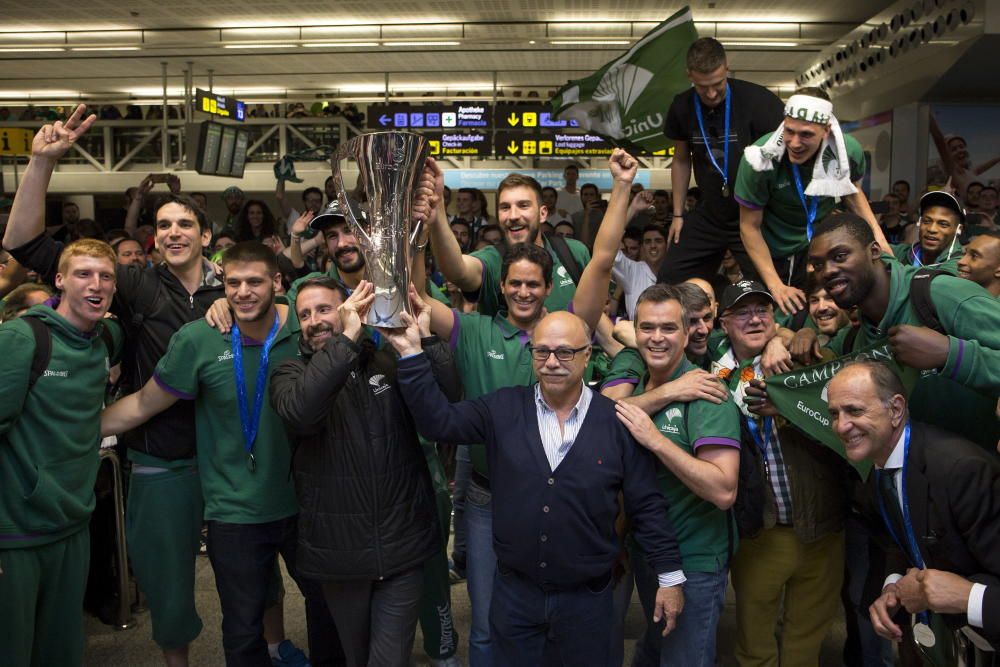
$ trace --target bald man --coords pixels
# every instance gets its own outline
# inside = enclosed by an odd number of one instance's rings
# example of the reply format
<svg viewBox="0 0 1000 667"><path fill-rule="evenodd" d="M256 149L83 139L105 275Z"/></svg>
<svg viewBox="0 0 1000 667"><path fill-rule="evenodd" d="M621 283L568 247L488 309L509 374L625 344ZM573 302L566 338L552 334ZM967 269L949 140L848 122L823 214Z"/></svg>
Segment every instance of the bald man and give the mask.
<svg viewBox="0 0 1000 667"><path fill-rule="evenodd" d="M530 355L538 384L505 388L468 401L450 404L434 379L421 346L419 328L411 317L404 333L387 333L400 355L398 381L421 434L432 440L486 444L493 495L493 541L498 563L490 612L490 628L497 667L542 664L547 637L551 638L563 664L606 664L609 660L613 590L612 569L621 546L614 527L619 493L623 495L626 514L635 522L634 534L659 579L653 621L666 620L664 634L670 633L683 606L681 557L663 497L657 489L653 461L617 418L613 402L591 391L581 379L591 354L589 327L578 317L565 311L544 316L531 333ZM418 318L430 319L429 307L414 299Z"/></svg>
<svg viewBox="0 0 1000 667"><path fill-rule="evenodd" d="M897 375L882 363L865 361L846 366L828 385L828 405L833 428L851 461L871 460L877 469L868 481L868 490L877 519L887 536L885 543L899 546L887 555L887 575L880 597L871 605L870 616L876 632L899 643L905 632L897 613L901 607L918 618L913 630L917 642L926 646L933 631L937 642L946 640L949 631L922 613L929 609L951 615L947 622L952 628L967 624L997 640L996 582L1000 577L1000 463L976 445L950 433L911 420L904 388ZM956 592L942 592L951 585L940 580L939 570L981 583L964 586L965 606L955 602Z"/></svg>

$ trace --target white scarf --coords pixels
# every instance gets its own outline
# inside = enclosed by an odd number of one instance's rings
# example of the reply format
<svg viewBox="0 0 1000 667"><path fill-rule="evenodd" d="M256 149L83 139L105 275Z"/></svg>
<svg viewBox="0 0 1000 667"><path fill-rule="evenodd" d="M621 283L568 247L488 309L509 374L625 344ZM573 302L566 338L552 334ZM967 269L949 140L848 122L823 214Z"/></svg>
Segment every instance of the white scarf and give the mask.
<svg viewBox="0 0 1000 667"><path fill-rule="evenodd" d="M805 95L792 95L785 108L785 116L823 125L829 125L830 131L821 146L816 157L811 181L804 191L804 195L839 197L853 194L857 191L851 181L850 166L842 131L838 122L832 112L832 103L827 100ZM784 121L764 145L746 147L744 153L748 163L755 172L772 171L785 152L783 137ZM829 149L834 157L828 160L823 160Z"/></svg>

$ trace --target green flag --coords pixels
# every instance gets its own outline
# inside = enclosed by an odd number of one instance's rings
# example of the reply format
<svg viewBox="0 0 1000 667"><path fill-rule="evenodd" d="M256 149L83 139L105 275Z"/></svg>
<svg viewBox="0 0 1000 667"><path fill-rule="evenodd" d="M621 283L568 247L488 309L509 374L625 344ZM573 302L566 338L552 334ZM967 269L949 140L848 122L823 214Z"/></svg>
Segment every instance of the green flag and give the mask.
<svg viewBox="0 0 1000 667"><path fill-rule="evenodd" d="M883 338L862 349L823 363L798 369L789 373L769 377L765 381L768 397L780 414L795 426L814 439L829 447L847 460L843 445L832 429L827 404L827 389L830 381L838 371L851 361L867 359L887 363L901 378L909 394L919 374L914 369L900 366L892 356L888 340ZM851 463L865 479L871 468L871 463L867 461Z"/></svg>
<svg viewBox="0 0 1000 667"><path fill-rule="evenodd" d="M653 153L666 150L672 143L662 134L666 113L674 97L690 87L686 71L686 56L688 48L698 37L690 9L686 6L647 34L621 56L586 78L569 82L559 90L550 102L558 119L578 121L582 130L594 133L629 151Z"/></svg>

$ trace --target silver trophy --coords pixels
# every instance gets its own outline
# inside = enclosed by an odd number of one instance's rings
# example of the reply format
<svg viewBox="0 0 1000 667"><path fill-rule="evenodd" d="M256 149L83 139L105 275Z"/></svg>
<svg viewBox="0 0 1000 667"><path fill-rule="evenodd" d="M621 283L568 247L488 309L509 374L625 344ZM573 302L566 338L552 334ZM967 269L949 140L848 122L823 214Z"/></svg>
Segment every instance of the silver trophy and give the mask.
<svg viewBox="0 0 1000 667"><path fill-rule="evenodd" d="M380 132L358 136L341 145L332 158L332 175L340 207L357 238L366 264L366 279L373 283L375 297L366 319L367 324L385 327L403 327L400 316L403 311L412 313L407 295L410 278L410 262L424 221L411 222L411 209L414 192L426 158L427 142L423 136L406 132ZM355 192L364 194L355 196L344 187L341 163L348 158L355 160L359 171L358 184Z"/></svg>

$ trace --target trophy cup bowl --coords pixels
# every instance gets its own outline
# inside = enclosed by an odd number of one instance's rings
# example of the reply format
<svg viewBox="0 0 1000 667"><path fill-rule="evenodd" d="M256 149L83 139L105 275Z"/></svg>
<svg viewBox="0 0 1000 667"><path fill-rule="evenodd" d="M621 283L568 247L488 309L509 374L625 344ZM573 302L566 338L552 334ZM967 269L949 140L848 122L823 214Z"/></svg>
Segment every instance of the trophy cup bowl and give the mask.
<svg viewBox="0 0 1000 667"><path fill-rule="evenodd" d="M408 297L411 258L415 251L415 244L423 221L412 222L411 217L413 196L427 154L427 143L424 137L415 133L393 131L363 134L341 144L332 158L332 176L340 206L358 241L365 263L365 278L373 284L375 297L366 317L366 324L390 328L403 326L400 316L404 311L412 314ZM367 201L359 201L350 195L344 185L341 164L348 158L355 160L359 172L357 192L363 193Z"/></svg>

